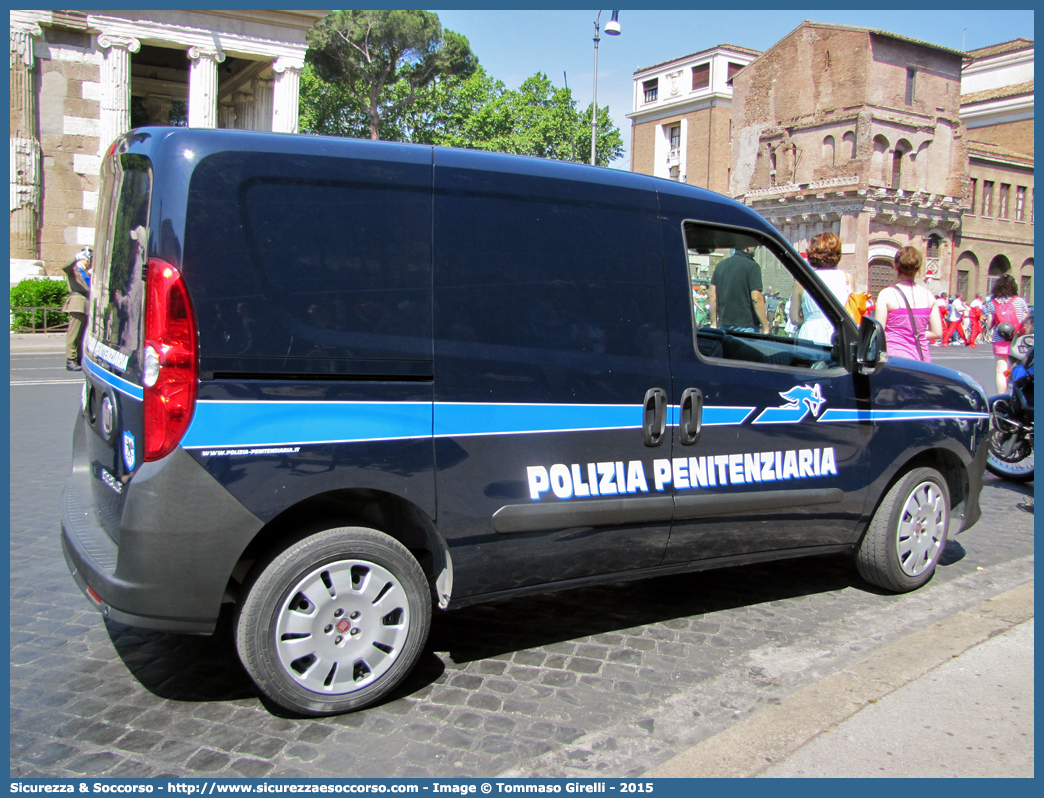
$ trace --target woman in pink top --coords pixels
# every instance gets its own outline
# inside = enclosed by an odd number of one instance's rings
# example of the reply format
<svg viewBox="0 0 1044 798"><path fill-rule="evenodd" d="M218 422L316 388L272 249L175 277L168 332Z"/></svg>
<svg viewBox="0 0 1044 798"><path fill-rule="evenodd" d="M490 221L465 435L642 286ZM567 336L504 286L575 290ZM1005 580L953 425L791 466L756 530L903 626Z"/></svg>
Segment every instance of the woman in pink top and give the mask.
<svg viewBox="0 0 1044 798"><path fill-rule="evenodd" d="M894 263L897 275L896 284L882 290L878 297L876 317L884 321L887 351L891 357L903 357L930 362L929 342L942 337L942 325L939 314L935 312L936 300L927 288L914 282L922 265L922 255L913 247L905 246L896 253ZM914 324L911 328L911 315Z"/></svg>

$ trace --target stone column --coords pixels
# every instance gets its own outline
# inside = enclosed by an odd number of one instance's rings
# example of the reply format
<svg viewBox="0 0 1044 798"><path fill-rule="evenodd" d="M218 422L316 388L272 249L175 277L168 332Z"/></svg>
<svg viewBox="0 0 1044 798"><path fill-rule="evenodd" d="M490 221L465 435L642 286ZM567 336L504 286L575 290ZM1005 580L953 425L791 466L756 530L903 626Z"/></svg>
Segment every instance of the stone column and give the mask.
<svg viewBox="0 0 1044 798"><path fill-rule="evenodd" d="M218 116L218 127L221 129L233 129L238 127L237 122L239 118L236 107L231 99L219 99Z"/></svg>
<svg viewBox="0 0 1044 798"><path fill-rule="evenodd" d="M231 102L234 108L234 114L236 121L235 127L239 129L251 130L255 128L255 117L254 98L248 86L240 90L235 91L232 96Z"/></svg>
<svg viewBox="0 0 1044 798"><path fill-rule="evenodd" d="M188 127L213 128L217 127L218 81L217 65L225 60L225 54L219 50L207 50L197 47L193 47L188 50L190 64L188 114Z"/></svg>
<svg viewBox="0 0 1044 798"><path fill-rule="evenodd" d="M140 42L132 37L101 33L97 39L98 46L104 51L104 59L101 70L101 85L99 154L104 154L117 137L130 130L131 126L130 104L131 98L131 53L140 51Z"/></svg>
<svg viewBox="0 0 1044 798"><path fill-rule="evenodd" d="M258 78L255 82L254 101L254 129L264 131L271 131L273 118L273 81Z"/></svg>
<svg viewBox="0 0 1044 798"><path fill-rule="evenodd" d="M277 132L298 133L299 101L300 75L303 68L303 62L289 62L279 58L273 65L275 76L273 95L272 131Z"/></svg>
<svg viewBox="0 0 1044 798"><path fill-rule="evenodd" d="M10 256L14 259L36 261L39 256L39 224L41 212L41 148L38 136L35 89L32 78L35 61L32 38L42 36L42 30L37 23L20 23L12 20L10 31L10 187Z"/></svg>

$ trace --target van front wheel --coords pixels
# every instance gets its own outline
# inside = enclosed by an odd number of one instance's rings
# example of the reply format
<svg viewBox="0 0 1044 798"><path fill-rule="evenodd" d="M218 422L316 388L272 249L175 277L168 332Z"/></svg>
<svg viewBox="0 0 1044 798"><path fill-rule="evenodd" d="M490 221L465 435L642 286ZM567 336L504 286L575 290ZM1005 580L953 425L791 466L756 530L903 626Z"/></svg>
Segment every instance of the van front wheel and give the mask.
<svg viewBox="0 0 1044 798"><path fill-rule="evenodd" d="M947 483L939 472L932 468L922 467L909 471L890 489L877 509L857 552L856 563L860 575L870 583L894 592L908 592L925 584L932 576L946 543L950 507Z"/></svg>
<svg viewBox="0 0 1044 798"><path fill-rule="evenodd" d="M426 577L414 557L398 541L376 530L357 527L334 528L305 538L275 556L249 578L236 615L235 633L238 653L247 672L264 694L282 707L307 715L329 715L367 707L388 695L409 673L421 653L430 626L431 600Z"/></svg>

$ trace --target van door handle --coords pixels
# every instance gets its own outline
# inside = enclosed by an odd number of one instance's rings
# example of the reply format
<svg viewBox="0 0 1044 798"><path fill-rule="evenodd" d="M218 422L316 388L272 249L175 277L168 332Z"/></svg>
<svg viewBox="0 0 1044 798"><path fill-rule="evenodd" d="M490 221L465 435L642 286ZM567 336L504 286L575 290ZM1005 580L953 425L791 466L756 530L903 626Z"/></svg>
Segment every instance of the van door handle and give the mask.
<svg viewBox="0 0 1044 798"><path fill-rule="evenodd" d="M702 425L703 395L699 388L687 388L682 395L680 405L681 444L686 445L692 445L696 443L701 433Z"/></svg>
<svg viewBox="0 0 1044 798"><path fill-rule="evenodd" d="M666 427L666 390L659 388L653 388L648 390L645 396L643 412L643 439L646 446L658 446L664 441Z"/></svg>

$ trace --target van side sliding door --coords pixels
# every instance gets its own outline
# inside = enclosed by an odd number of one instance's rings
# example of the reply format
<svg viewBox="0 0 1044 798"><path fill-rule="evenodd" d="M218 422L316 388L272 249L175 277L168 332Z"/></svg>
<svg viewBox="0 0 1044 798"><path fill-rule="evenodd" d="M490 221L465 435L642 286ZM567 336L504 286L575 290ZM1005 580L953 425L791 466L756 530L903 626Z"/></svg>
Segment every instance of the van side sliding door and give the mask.
<svg viewBox="0 0 1044 798"><path fill-rule="evenodd" d="M662 261L654 194L606 170L480 153L436 149L434 180L434 276L435 438L438 523L449 543L454 564L455 598L658 565L665 549L673 507L669 488L655 481L654 460L669 461L671 449L666 416L670 385Z"/></svg>

